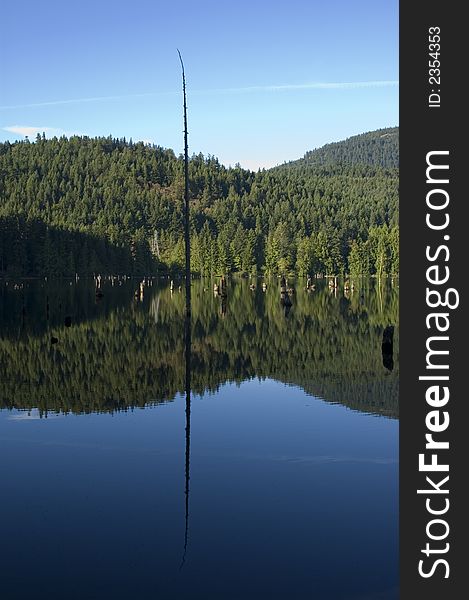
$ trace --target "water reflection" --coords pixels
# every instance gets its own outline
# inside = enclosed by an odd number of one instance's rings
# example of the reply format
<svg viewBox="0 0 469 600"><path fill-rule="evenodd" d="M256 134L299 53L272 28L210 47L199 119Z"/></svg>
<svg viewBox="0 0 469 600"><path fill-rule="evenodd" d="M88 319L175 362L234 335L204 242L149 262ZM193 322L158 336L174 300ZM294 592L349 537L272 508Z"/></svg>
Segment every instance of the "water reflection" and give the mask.
<svg viewBox="0 0 469 600"><path fill-rule="evenodd" d="M189 492L190 470L190 429L191 407L191 309L190 293L186 287L186 304L185 327L185 367L186 371L185 380L186 391L185 402L185 416L186 420L185 429L185 517L184 548L181 566L181 570L184 565L187 551L189 524Z"/></svg>
<svg viewBox="0 0 469 600"><path fill-rule="evenodd" d="M0 307L1 338L0 343L0 406L81 413L115 411L170 400L185 390L185 295L154 280L141 297L134 297L135 282L125 282L120 286L111 286L109 282L101 284L103 296L97 303L92 283L81 281L68 284L27 283L20 291L3 286ZM215 390L224 382L268 377L302 387L306 392L360 410L396 417L398 413L398 299L395 289L370 286L350 295L333 294L323 285L311 293L300 281L296 284L293 305L285 319L285 306L280 305L278 281L272 280L265 290L258 284L253 291L246 280L230 280L227 295L215 298L207 281L194 281L192 297L192 391L198 393ZM389 334L384 341L383 333L390 323L394 324L392 370L389 355Z"/></svg>
<svg viewBox="0 0 469 600"><path fill-rule="evenodd" d="M94 282L26 283L22 289L3 288L0 306L0 406L11 410L0 411L0 468L6 493L2 495L3 526L2 585L8 598L44 597L61 599L66 588L70 598L165 598L282 599L291 597L342 600L364 597L397 599L398 563L397 543L398 493L397 422L362 413L396 417L399 364L397 294L393 288L369 286L346 293L317 283L314 289L300 281L289 282L291 305L286 319L278 280L254 284L244 280L228 280L225 295L213 295L213 282L193 281L191 321L186 318L185 296L178 285L155 281L145 283L141 294L140 281L100 282L102 298L96 299ZM391 351L388 345L390 323L394 326ZM391 354L393 370L383 361Z"/></svg>
<svg viewBox="0 0 469 600"><path fill-rule="evenodd" d="M388 325L385 329L383 333L382 347L383 365L386 368L390 371L392 371L394 367L393 354L393 350L394 326Z"/></svg>

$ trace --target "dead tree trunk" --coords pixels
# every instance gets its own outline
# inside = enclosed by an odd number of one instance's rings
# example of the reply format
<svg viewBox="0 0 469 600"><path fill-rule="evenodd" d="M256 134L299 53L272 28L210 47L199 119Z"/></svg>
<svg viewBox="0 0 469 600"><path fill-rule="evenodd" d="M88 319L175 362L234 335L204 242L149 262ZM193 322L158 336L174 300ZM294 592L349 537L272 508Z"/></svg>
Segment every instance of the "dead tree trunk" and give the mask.
<svg viewBox="0 0 469 600"><path fill-rule="evenodd" d="M186 439L185 450L185 523L184 552L180 569L184 566L186 555L188 542L189 520L189 505L190 433L191 401L191 281L190 258L190 235L189 212L189 184L188 161L188 140L187 117L186 88L184 66L180 52L178 52L182 70L183 94L184 124L184 211L185 264L186 296L185 339L185 354L186 372L185 376L186 388L186 407L185 411L186 421L185 435Z"/></svg>
<svg viewBox="0 0 469 600"><path fill-rule="evenodd" d="M189 184L188 161L188 140L187 117L186 90L185 74L183 61L180 52L178 51L182 71L183 93L184 128L184 227L185 249L185 267L186 289L186 314L189 315L191 311L191 281L190 258L190 235L189 212Z"/></svg>

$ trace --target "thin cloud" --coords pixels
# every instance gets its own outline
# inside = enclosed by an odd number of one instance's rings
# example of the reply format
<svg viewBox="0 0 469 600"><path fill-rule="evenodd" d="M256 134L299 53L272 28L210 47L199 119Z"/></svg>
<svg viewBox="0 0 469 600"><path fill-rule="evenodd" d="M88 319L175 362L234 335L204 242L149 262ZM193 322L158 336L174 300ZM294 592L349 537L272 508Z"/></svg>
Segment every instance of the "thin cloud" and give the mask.
<svg viewBox="0 0 469 600"><path fill-rule="evenodd" d="M144 93L122 95L103 96L83 98L54 100L36 103L32 103L17 105L8 105L0 106L0 110L27 108L32 108L54 106L60 105L75 104L109 101L137 98L151 97L163 95L172 95L177 93L175 92L150 92Z"/></svg>
<svg viewBox="0 0 469 600"><path fill-rule="evenodd" d="M376 81L350 82L316 82L299 84L272 85L229 88L224 88L201 90L189 90L191 94L196 95L227 94L233 93L240 94L244 93L267 92L297 91L306 90L345 90L367 88L398 87L400 81L394 80L378 80ZM175 91L173 92L152 92L133 94L105 96L71 99L65 99L34 103L0 106L0 110L31 108L36 108L61 105L111 101L163 96L176 95L180 93Z"/></svg>
<svg viewBox="0 0 469 600"><path fill-rule="evenodd" d="M3 127L3 130L18 135L32 137L36 136L39 132L39 134L45 133L48 136L58 136L56 137L64 136L69 137L73 135L80 135L80 132L71 132L58 128L43 126L14 125L13 125L9 126Z"/></svg>
<svg viewBox="0 0 469 600"><path fill-rule="evenodd" d="M41 414L38 409L32 409L28 411L19 411L14 413L7 416L7 420L18 421L22 421L39 420L45 418L49 419L54 418L61 418L65 416L63 413L49 413L46 415Z"/></svg>
<svg viewBox="0 0 469 600"><path fill-rule="evenodd" d="M46 132L50 132L52 128L48 127L25 126L23 125L13 125L2 128L6 131L16 134L24 136L33 136L39 133Z"/></svg>

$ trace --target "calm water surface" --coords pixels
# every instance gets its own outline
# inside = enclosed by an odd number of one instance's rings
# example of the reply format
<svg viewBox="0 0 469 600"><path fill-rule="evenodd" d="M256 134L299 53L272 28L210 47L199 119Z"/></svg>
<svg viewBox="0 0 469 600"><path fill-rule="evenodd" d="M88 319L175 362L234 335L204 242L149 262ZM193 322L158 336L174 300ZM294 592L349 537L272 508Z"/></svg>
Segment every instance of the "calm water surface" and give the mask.
<svg viewBox="0 0 469 600"><path fill-rule="evenodd" d="M298 280L291 310L281 307L276 280L269 281L266 293L242 280L230 282L226 304L212 294L213 281L194 282L191 345L190 430L186 431L187 409L183 295L156 280L136 297L137 281L103 285L104 298L96 300L93 282L28 283L17 289L3 284L0 306L0 398L1 538L0 585L2 598L159 599L268 599L272 598L377 600L398 599L398 293L389 285L364 287L348 297L319 286L308 294ZM394 369L384 368L381 347L383 328L395 325Z"/></svg>

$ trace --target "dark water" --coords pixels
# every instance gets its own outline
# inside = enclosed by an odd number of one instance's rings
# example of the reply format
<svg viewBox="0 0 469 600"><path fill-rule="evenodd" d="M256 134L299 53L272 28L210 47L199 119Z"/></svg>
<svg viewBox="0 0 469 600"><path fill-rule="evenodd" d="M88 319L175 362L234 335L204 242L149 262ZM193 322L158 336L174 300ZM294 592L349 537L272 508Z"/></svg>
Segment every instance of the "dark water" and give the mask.
<svg viewBox="0 0 469 600"><path fill-rule="evenodd" d="M1 507L0 594L1 598L160 599L398 599L398 306L396 290L389 286L366 286L346 297L320 286L310 294L298 280L290 311L280 305L277 280L270 280L265 294L259 281L253 291L246 280L230 281L226 303L212 294L213 281L194 281L190 357L191 395L187 403L183 294L156 280L136 297L137 281L103 285L103 298L96 300L93 282L27 283L18 289L2 285L0 307L0 431ZM388 357L383 366L382 339L385 326L395 325L392 372Z"/></svg>

